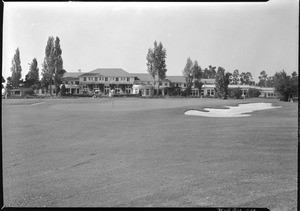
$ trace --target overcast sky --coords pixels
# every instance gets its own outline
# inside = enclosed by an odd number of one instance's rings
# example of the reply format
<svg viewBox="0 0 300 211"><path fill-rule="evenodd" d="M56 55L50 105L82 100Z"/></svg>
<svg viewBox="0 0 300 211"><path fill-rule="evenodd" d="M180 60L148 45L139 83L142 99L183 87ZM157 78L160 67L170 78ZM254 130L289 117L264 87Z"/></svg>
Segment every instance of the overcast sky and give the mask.
<svg viewBox="0 0 300 211"><path fill-rule="evenodd" d="M46 44L49 36L59 37L61 42L63 65L67 72L75 72L81 69L84 73L98 68L121 68L131 73L146 73L146 57L148 49L153 46L154 40L161 41L167 52L167 75L181 75L187 59L197 60L200 66L204 68L210 65L224 67L226 71L233 72L236 68L241 72L251 72L256 82L260 72L264 69L270 76L283 69L290 74L294 71L298 71L298 55L299 5L298 0L272 0L264 3L196 3L176 3L172 2L164 3L154 2L150 3L90 2L40 3L4 2L3 52L2 75L6 78L11 75L10 68L15 51L18 47L20 51L23 79L28 72L30 63L36 58L41 72L44 57Z"/></svg>

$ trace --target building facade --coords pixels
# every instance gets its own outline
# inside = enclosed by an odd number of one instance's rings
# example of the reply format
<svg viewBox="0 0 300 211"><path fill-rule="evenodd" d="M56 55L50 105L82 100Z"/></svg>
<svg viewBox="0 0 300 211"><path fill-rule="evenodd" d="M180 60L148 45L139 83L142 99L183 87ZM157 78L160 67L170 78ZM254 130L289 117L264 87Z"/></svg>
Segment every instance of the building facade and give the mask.
<svg viewBox="0 0 300 211"><path fill-rule="evenodd" d="M72 95L91 95L95 94L108 95L112 89L116 95L121 94L139 94L144 97L150 97L154 95L159 88L159 93L163 95L171 95L171 91L179 94L186 91L187 87L187 84L184 76L168 76L163 80L158 81L158 78L153 78L147 73L130 73L120 68L99 68L89 72L67 72L62 78L62 84L65 84L66 92ZM193 86L191 88L191 96L198 97L214 97L216 93L215 86L215 79L200 79L203 84L200 93L199 89ZM277 97L277 95L274 88L264 88L247 85L229 85L228 88L238 88L242 89L242 96L245 96L250 88L258 89L261 93L261 97Z"/></svg>

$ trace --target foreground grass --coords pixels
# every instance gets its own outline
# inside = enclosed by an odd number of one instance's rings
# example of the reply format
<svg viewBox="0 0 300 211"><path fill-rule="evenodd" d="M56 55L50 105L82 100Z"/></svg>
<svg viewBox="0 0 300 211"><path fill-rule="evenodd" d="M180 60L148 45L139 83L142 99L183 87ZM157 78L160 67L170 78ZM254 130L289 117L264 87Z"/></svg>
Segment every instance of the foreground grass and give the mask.
<svg viewBox="0 0 300 211"><path fill-rule="evenodd" d="M41 104L26 103L22 105L3 101L2 119L3 143L4 197L5 206L177 206L230 206L239 207L243 206L276 208L285 207L296 209L297 187L297 104L276 101L272 104L284 106L281 108L254 112L251 117L239 118L209 118L183 115L187 109L202 109L206 107L219 107L249 102L258 102L258 100L248 100L244 101L204 99L116 99L114 101L95 99L54 100L50 99Z"/></svg>

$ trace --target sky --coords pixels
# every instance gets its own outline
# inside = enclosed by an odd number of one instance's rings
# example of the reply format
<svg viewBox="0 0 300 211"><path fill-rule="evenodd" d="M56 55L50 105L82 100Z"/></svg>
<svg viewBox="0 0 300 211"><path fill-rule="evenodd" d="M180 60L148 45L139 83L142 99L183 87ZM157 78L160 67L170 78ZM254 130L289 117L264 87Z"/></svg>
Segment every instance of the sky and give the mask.
<svg viewBox="0 0 300 211"><path fill-rule="evenodd" d="M204 69L210 65L223 68L227 71L232 72L237 68L240 72L251 72L256 83L261 70L265 70L270 76L284 69L289 74L298 70L299 0L271 0L267 2L234 2L228 3L224 2L212 3L192 2L188 3L170 2L50 2L4 2L2 70L2 74L5 79L11 75L10 66L17 47L20 52L23 79L28 72L33 58L37 59L40 72L45 55L45 49L47 41L50 36L59 37L62 51L63 67L68 72L77 72L80 68L82 72L87 72L99 68L121 68L130 73L147 73L146 56L149 48L153 48L153 44L155 40L162 43L167 52L166 64L167 68L167 75L181 75L188 57L195 61Z"/></svg>

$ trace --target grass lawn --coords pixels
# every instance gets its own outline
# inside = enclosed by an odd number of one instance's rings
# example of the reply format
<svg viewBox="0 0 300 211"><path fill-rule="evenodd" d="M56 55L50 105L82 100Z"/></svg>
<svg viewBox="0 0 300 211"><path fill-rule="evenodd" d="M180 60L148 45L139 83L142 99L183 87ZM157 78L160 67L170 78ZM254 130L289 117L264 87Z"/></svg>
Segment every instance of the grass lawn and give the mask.
<svg viewBox="0 0 300 211"><path fill-rule="evenodd" d="M278 209L297 210L297 158L298 104L263 99L247 100L184 99L103 99L79 98L81 99L44 99L2 100L2 130L4 205L8 207L48 206L53 207L78 206L83 207L122 206L187 207L266 207L274 210ZM187 116L183 114L187 109L220 108L226 105L236 105L250 102L271 102L280 108L253 112L251 117L233 118L212 118L196 116Z"/></svg>

